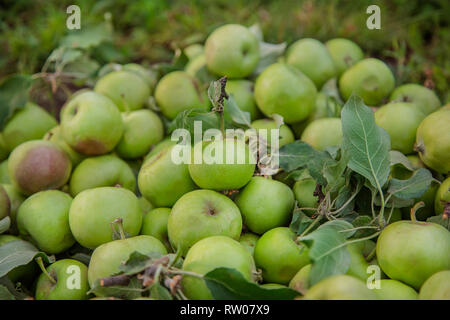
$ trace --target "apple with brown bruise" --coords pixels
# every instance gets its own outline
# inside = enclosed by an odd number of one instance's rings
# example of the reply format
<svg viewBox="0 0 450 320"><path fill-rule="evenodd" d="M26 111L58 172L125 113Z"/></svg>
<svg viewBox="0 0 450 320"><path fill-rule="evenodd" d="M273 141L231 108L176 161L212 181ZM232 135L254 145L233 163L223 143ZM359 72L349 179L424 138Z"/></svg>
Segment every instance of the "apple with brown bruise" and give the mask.
<svg viewBox="0 0 450 320"><path fill-rule="evenodd" d="M3 186L0 185L0 220L4 218L10 214L10 208L11 206L9 198L7 193L3 187Z"/></svg>
<svg viewBox="0 0 450 320"><path fill-rule="evenodd" d="M13 185L22 193L26 195L30 195L40 191L59 188L66 184L70 176L72 165L70 159L64 151L53 142L41 140L32 140L19 145L11 154L8 161L8 169L10 178Z"/></svg>
<svg viewBox="0 0 450 320"><path fill-rule="evenodd" d="M75 150L86 155L99 155L107 153L113 150L120 140L124 130L124 126L121 114L113 101L101 94L91 91L84 91L77 94L65 105L61 111L61 121L60 128L62 136L66 143Z"/></svg>

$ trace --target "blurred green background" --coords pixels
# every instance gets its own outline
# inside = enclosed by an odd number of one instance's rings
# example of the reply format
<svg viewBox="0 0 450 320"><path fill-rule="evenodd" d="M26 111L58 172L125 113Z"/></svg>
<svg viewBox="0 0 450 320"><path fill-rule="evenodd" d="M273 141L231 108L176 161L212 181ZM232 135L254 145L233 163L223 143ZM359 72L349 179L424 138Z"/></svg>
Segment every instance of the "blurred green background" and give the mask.
<svg viewBox="0 0 450 320"><path fill-rule="evenodd" d="M66 7L76 3L81 9L82 31L91 43L85 43L85 49L89 51L90 57L101 65L108 62L139 62L145 64L172 60L175 48L182 48L192 43L203 41L212 30L225 23L239 23L249 26L257 22L263 30L265 41L275 43L285 42L289 44L302 37L313 37L323 41L336 37L346 37L358 43L368 55L382 58L394 68L398 84L407 82L424 83L435 89L443 101L449 101L450 65L450 0L425 1L415 0L355 1L317 1L285 0L281 1L261 0L252 1L244 0L102 0L60 1L38 0L4 0L0 15L0 77L13 73L35 73L40 71L50 53L68 39L68 35L77 33L66 28ZM381 7L381 30L367 30L366 25L366 7L372 3Z"/></svg>

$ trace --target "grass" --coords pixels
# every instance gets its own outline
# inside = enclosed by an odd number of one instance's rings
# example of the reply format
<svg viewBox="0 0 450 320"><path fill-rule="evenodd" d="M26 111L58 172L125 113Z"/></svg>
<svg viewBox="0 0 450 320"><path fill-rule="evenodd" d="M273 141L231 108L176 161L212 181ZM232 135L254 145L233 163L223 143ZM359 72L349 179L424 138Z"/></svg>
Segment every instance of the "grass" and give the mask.
<svg viewBox="0 0 450 320"><path fill-rule="evenodd" d="M409 82L424 84L435 88L443 102L450 101L449 89L450 77L450 37L449 22L450 2L445 0L425 1L414 0L352 1L318 1L285 0L281 1L259 0L254 1L240 0L136 0L60 1L38 0L7 0L0 14L0 77L16 72L27 73L38 72L53 49L57 47L69 32L65 25L67 16L66 9L70 4L78 4L81 9L82 30L107 22L113 27L113 42L96 49L93 53L99 63L133 61L147 64L171 60L174 48L183 47L194 42L203 41L212 30L225 23L239 23L249 26L257 22L261 27L266 41L276 43L285 41L289 44L300 38L311 37L324 41L336 37L345 37L357 42L368 55L381 58L394 67L398 84ZM366 7L372 3L381 7L381 30L370 30L366 28Z"/></svg>

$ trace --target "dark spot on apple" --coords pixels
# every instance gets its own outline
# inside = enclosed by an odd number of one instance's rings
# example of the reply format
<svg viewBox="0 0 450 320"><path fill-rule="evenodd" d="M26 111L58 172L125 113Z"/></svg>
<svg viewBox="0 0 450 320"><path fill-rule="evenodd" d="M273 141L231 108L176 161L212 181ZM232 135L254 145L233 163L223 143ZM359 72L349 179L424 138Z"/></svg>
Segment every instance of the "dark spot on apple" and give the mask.
<svg viewBox="0 0 450 320"><path fill-rule="evenodd" d="M68 157L62 150L49 146L39 146L29 150L16 168L16 177L18 185L25 191L31 194L39 191L59 188L66 182L71 165Z"/></svg>
<svg viewBox="0 0 450 320"><path fill-rule="evenodd" d="M74 147L75 150L86 155L100 155L105 153L109 151L103 143L97 140L93 139L86 139L79 141Z"/></svg>
<svg viewBox="0 0 450 320"><path fill-rule="evenodd" d="M206 202L205 213L206 215L213 216L216 214L217 214L217 210L212 203L208 202Z"/></svg>

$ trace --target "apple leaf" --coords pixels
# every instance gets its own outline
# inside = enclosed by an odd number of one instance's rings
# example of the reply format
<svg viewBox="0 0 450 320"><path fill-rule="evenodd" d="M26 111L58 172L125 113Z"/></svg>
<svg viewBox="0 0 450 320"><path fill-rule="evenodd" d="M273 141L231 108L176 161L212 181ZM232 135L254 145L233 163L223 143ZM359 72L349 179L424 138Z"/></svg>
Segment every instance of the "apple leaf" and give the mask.
<svg viewBox="0 0 450 320"><path fill-rule="evenodd" d="M18 74L13 74L5 79L0 85L0 130L2 130L7 121L14 113L17 110L24 107L28 99L28 93L32 83L32 79L30 75Z"/></svg>
<svg viewBox="0 0 450 320"><path fill-rule="evenodd" d="M298 292L289 288L270 289L262 287L256 283L246 280L241 273L234 269L220 267L209 272L204 276L204 280L214 299L219 300L291 300L300 295Z"/></svg>
<svg viewBox="0 0 450 320"><path fill-rule="evenodd" d="M11 294L9 290L8 290L6 286L2 285L0 285L0 300L16 300L13 294Z"/></svg>
<svg viewBox="0 0 450 320"><path fill-rule="evenodd" d="M5 232L9 229L11 224L11 220L9 216L8 216L0 220L0 234L4 233Z"/></svg>
<svg viewBox="0 0 450 320"><path fill-rule="evenodd" d="M224 110L225 116L229 116L233 122L237 124L238 125L242 125L249 128L251 125L250 113L242 110L239 107L231 94L224 102Z"/></svg>
<svg viewBox="0 0 450 320"><path fill-rule="evenodd" d="M348 237L352 236L354 232L346 232L347 229L353 228L353 225L343 220L334 220L325 223L315 230L307 235L300 238L300 241L309 248L309 257L312 262L312 266L309 278L311 284L313 285L323 279L332 275L343 274L347 271L350 265L350 255L344 243Z"/></svg>
<svg viewBox="0 0 450 320"><path fill-rule="evenodd" d="M276 60L283 55L285 51L287 46L286 42L278 44L274 44L260 41L259 45L260 57L258 64L252 74L253 76L257 76L269 66L278 61Z"/></svg>
<svg viewBox="0 0 450 320"><path fill-rule="evenodd" d="M444 214L444 213L437 216L434 216L427 218L427 222L430 222L435 223L441 225L450 231L450 219L448 214ZM450 204L448 207L450 208Z"/></svg>
<svg viewBox="0 0 450 320"><path fill-rule="evenodd" d="M41 257L45 263L52 263L56 260L54 256L48 256L43 252L39 251L35 246L28 242L23 240L15 240L0 246L0 277L4 276L10 271L19 266L28 264L31 261L37 257Z"/></svg>
<svg viewBox="0 0 450 320"><path fill-rule="evenodd" d="M142 286L141 282L136 277L132 277L128 285L126 286L101 286L98 280L89 291L88 294L92 293L98 296L103 296L114 297L122 299L126 299L129 300L141 297L143 292L146 290Z"/></svg>
<svg viewBox="0 0 450 320"><path fill-rule="evenodd" d="M389 153L390 162L390 166L394 166L395 165L400 164L407 169L411 171L414 171L414 167L413 166L407 157L402 153L396 150L390 150Z"/></svg>
<svg viewBox="0 0 450 320"><path fill-rule="evenodd" d="M220 127L218 114L214 112L207 112L201 109L190 109L179 113L176 117L170 124L168 128L169 133L177 129L184 129L188 130L191 136L193 143L194 131L194 127L195 121L200 121L202 124L202 134L209 129L216 129Z"/></svg>
<svg viewBox="0 0 450 320"><path fill-rule="evenodd" d="M173 300L173 298L168 289L167 289L159 283L154 283L150 289L150 297L151 297L158 300Z"/></svg>
<svg viewBox="0 0 450 320"><path fill-rule="evenodd" d="M289 227L295 234L300 235L315 219L308 217L305 213L298 209L294 211L292 217L291 223L290 223Z"/></svg>
<svg viewBox="0 0 450 320"><path fill-rule="evenodd" d="M89 49L97 46L104 42L113 42L112 33L108 25L106 23L95 26L97 27L85 28L78 30L72 31L66 36L61 40L61 46L69 48Z"/></svg>
<svg viewBox="0 0 450 320"><path fill-rule="evenodd" d="M142 253L135 251L131 253L126 263L119 266L119 270L123 272L123 273L127 275L131 275L139 273L143 271L154 263L154 260L162 257L161 253L154 252L146 254L142 254Z"/></svg>
<svg viewBox="0 0 450 320"><path fill-rule="evenodd" d="M390 138L386 131L376 125L373 111L368 107L364 103L360 97L353 95L344 106L341 114L343 133L343 140L342 147L344 153L349 160L348 167L363 176L376 188L380 190L387 181L390 171L389 153L390 145Z"/></svg>
<svg viewBox="0 0 450 320"><path fill-rule="evenodd" d="M410 178L406 180L391 179L387 192L391 194L395 194L397 198L404 199L413 199L419 197L425 193L428 189L433 179L431 172L428 169L420 168L414 172Z"/></svg>

